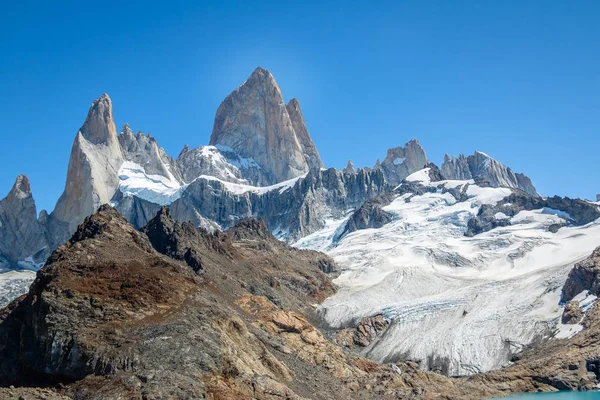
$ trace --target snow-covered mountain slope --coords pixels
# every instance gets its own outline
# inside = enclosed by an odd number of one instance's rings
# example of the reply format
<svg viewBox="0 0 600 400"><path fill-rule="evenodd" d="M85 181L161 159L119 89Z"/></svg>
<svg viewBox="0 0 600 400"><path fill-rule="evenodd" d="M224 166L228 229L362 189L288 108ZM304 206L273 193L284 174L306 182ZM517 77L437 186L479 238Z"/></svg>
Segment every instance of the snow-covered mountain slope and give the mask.
<svg viewBox="0 0 600 400"><path fill-rule="evenodd" d="M421 189L416 195L410 192L400 194L383 210L393 215L392 221L377 229L365 229L351 232L335 243L336 233L343 229L344 220L332 221L327 227L300 240L296 247L324 250L342 266L344 272L335 282L340 288L338 293L324 302L320 310L326 322L333 328L355 327L360 318L382 314L390 321L390 326L363 351L365 355L379 361L391 361L402 358L418 359L424 369L439 370L450 375L461 375L498 368L507 363L511 355L533 341L567 330L559 324L561 288L573 263L587 256L600 243L600 219L582 226L564 226L554 234L548 229L552 226L567 224L569 217L564 212L547 208L520 211L511 217L499 212L493 217L507 220L506 225L469 237L465 236L469 219L473 219L484 204L492 205L514 192L507 188L478 187L473 181L451 181L431 182L427 170L421 170L408 177L403 185L419 184Z"/></svg>
<svg viewBox="0 0 600 400"><path fill-rule="evenodd" d="M228 182L244 184L249 184L261 181L261 177L264 173L259 165L251 158L243 158L230 148L222 145L215 146L201 146L191 150L186 146L179 155L176 162L185 182L190 182L202 175L212 176Z"/></svg>

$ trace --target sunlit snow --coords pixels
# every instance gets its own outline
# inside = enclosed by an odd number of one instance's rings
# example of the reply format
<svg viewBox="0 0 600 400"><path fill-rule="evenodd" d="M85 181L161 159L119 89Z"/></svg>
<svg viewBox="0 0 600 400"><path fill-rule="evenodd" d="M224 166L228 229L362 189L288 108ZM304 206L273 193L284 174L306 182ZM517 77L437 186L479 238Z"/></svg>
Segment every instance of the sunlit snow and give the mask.
<svg viewBox="0 0 600 400"><path fill-rule="evenodd" d="M469 219L475 216L482 204L494 204L511 193L510 189L477 187L472 181L451 181L430 183L429 176L422 170L410 176L410 180L449 187L467 186L468 201L458 203L450 193L435 192L413 197L409 194L397 197L385 210L394 215L393 221L378 229L366 229L351 233L335 245L333 232L343 225L343 220L332 221L322 230L300 240L295 246L323 250L334 257L344 271L335 282L340 288L337 294L325 301L320 308L325 321L334 328L354 326L360 318L382 313L392 323L365 351L364 355L379 361L392 361L405 357L421 360L423 368L428 368L433 357L448 365L449 375L463 375L498 368L506 364L511 355L537 338L570 335L579 328L571 327L567 334L558 326L563 307L559 304L561 290L568 273L574 263L588 256L599 243L600 220L581 227L564 227L554 234L547 229L551 224L564 223L568 216L555 210L545 209L521 212L510 219L511 226L498 228L472 237L464 236Z"/></svg>

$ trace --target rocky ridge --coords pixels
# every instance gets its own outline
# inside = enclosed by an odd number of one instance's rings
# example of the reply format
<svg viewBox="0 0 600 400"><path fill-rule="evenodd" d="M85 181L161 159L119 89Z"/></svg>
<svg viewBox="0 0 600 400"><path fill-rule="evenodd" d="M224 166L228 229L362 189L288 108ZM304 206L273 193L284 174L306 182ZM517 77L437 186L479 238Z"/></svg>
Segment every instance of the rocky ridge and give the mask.
<svg viewBox="0 0 600 400"><path fill-rule="evenodd" d="M539 196L530 179L526 176L522 174L513 172L512 170L483 152L475 151L473 155L466 157L462 154L457 158L446 154L441 169L442 174L448 179L465 180L480 178L486 181L493 187L507 187L520 189L534 196Z"/></svg>
<svg viewBox="0 0 600 400"><path fill-rule="evenodd" d="M16 268L21 264L42 263L54 248L68 239L85 217L91 215L101 204L111 202L137 227L144 226L163 205L171 205L174 218L182 222L189 221L208 230L225 229L234 225L238 220L253 216L265 219L268 227L282 239L294 241L323 227L327 220L340 217L375 196L398 185L404 178L428 164L425 152L417 140L412 139L405 146L390 149L385 159L374 167L356 170L351 162L343 171L322 170L323 164L308 131L298 100L294 99L285 104L279 87L269 71L258 67L247 80L224 100L216 114L210 145L194 148L184 147L177 159L171 158L150 134L134 133L127 123L117 136L111 99L105 94L92 103L85 121L75 137L70 159L65 189L51 215L41 211L37 223L46 239L42 239L31 217L26 224L32 228L18 235L14 229L6 233L4 243L17 243L16 248L0 251L0 258L5 265ZM520 185L527 190L526 180L493 160L493 168L483 172L490 185ZM5 220L14 219L18 210L11 209ZM467 158L463 157L469 176L473 176ZM447 166L441 169L452 175L454 169ZM40 243L37 250L26 243Z"/></svg>

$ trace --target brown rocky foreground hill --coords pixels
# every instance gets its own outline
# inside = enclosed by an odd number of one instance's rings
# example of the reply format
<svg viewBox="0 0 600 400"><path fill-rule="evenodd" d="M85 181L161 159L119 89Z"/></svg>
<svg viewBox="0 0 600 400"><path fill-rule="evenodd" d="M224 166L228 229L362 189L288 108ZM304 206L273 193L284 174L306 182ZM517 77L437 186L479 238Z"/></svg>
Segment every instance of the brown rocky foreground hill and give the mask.
<svg viewBox="0 0 600 400"><path fill-rule="evenodd" d="M327 339L319 329L315 305L336 291L327 274L336 271L332 259L320 253L294 249L274 239L263 223L255 220L243 221L224 233L208 234L188 224L175 224L165 208L141 231L137 231L114 209L104 205L97 214L87 218L70 240L54 252L28 292L0 312L0 387L0 398L12 398L139 399L482 399L522 390L590 389L597 384L600 362L600 311L594 307L585 318L586 330L569 340L552 340L526 353L511 368L456 380L434 373L420 371L414 362L383 365L350 354Z"/></svg>

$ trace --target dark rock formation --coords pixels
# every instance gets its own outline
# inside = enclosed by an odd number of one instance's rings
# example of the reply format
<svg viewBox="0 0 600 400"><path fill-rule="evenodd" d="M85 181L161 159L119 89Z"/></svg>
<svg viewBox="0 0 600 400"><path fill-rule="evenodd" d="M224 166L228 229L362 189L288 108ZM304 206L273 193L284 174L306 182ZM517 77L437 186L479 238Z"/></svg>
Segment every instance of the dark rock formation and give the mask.
<svg viewBox="0 0 600 400"><path fill-rule="evenodd" d="M431 182L437 182L442 181L446 179L443 175L439 168L438 168L436 164L432 163L429 163L424 167L429 168L428 174Z"/></svg>
<svg viewBox="0 0 600 400"><path fill-rule="evenodd" d="M343 330L337 337L337 342L348 347L357 346L365 348L383 331L388 327L389 323L381 314L370 317L362 318L355 329Z"/></svg>
<svg viewBox="0 0 600 400"><path fill-rule="evenodd" d="M351 215L346 223L344 228L340 235L334 240L338 240L350 233L359 230L373 228L379 228L392 221L393 217L391 213L383 210L383 208L391 203L396 196L393 192L385 192L366 201Z"/></svg>
<svg viewBox="0 0 600 400"><path fill-rule="evenodd" d="M215 180L199 179L190 184L181 198L171 204L170 208L174 218L179 221L191 221L194 225L205 226L208 220L213 221L225 228L231 227L239 220L253 217L264 220L268 228L280 238L289 241L294 241L323 227L326 218L343 216L349 209L358 207L366 200L388 189L387 185L380 170L369 172L361 170L355 174L344 174L334 169L326 170L311 170L305 178L299 180L290 188L279 188L264 192L247 191L240 193L233 193L221 182Z"/></svg>
<svg viewBox="0 0 600 400"><path fill-rule="evenodd" d="M544 199L519 190L513 190L513 193L494 205L483 205L479 210L477 216L471 219L468 224L466 236L473 236L490 230L500 226L506 226L510 225L510 218L514 216L521 211L541 209L545 207L568 213L570 218L567 222L576 225L584 225L600 218L600 211L593 205L585 201L577 199L563 198L556 196ZM509 218L497 219L495 215L501 212ZM558 230L559 226L551 229Z"/></svg>
<svg viewBox="0 0 600 400"><path fill-rule="evenodd" d="M6 260L7 265L2 266L0 261L0 268L34 268L36 263L42 263L51 251L46 228L44 222L38 220L35 202L32 195L29 179L24 175L19 175L16 180L14 186L6 197L0 201L0 256ZM30 263L24 262L30 257Z"/></svg>
<svg viewBox="0 0 600 400"><path fill-rule="evenodd" d="M585 290L589 290L591 294L600 297L600 247L597 247L591 256L576 264L570 272L566 282L565 282L562 293L562 301L567 302L571 300L580 293Z"/></svg>

